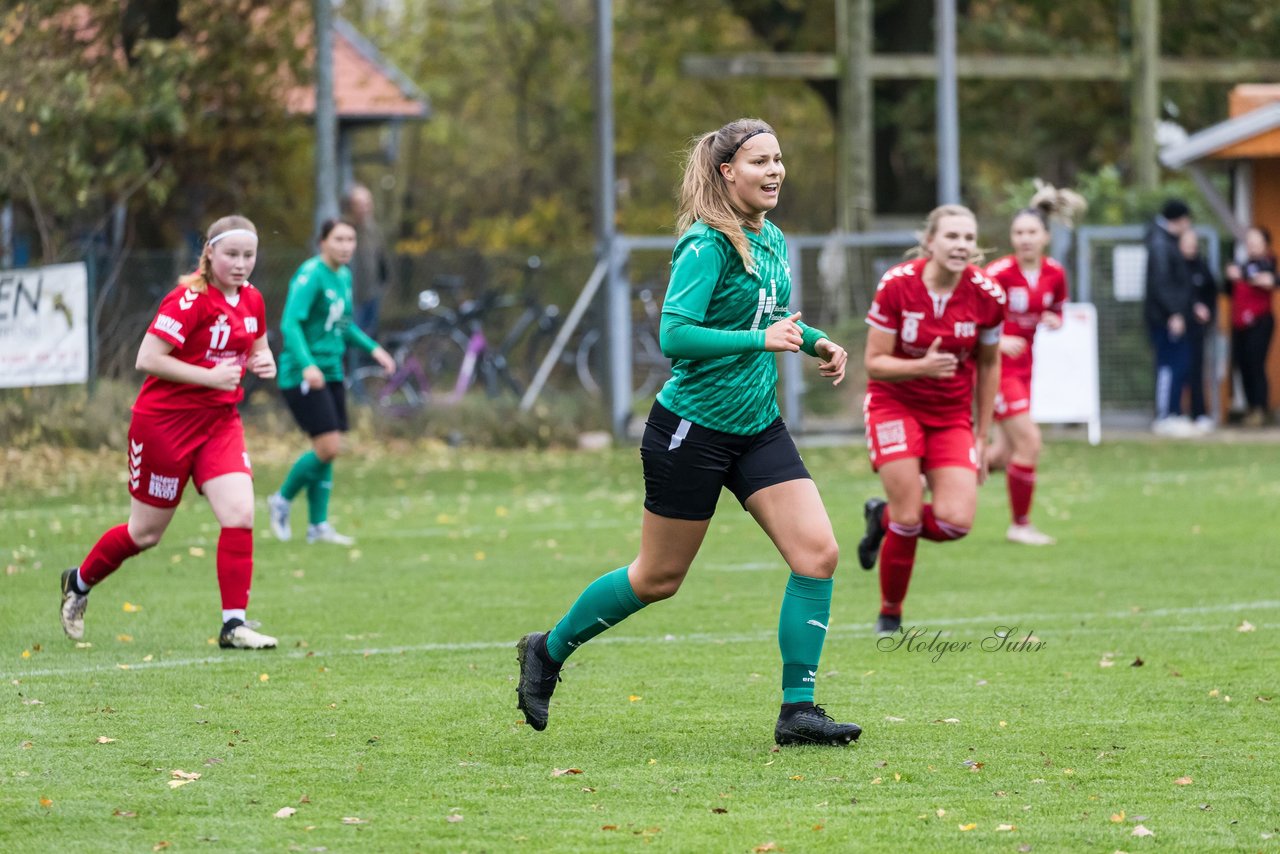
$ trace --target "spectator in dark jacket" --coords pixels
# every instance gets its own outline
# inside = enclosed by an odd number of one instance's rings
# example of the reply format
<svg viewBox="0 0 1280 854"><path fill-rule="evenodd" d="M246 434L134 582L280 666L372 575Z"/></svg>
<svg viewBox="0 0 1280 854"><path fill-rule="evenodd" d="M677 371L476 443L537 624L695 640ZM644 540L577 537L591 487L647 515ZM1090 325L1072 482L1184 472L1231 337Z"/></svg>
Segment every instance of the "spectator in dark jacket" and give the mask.
<svg viewBox="0 0 1280 854"><path fill-rule="evenodd" d="M1156 419L1152 428L1159 435L1188 436L1194 432L1191 422L1181 413L1181 395L1189 372L1190 352L1187 325L1194 301L1190 272L1178 245L1181 234L1192 227L1189 206L1181 199L1170 199L1163 206L1160 213L1148 227L1145 239L1147 258L1144 316L1155 353L1156 371Z"/></svg>
<svg viewBox="0 0 1280 854"><path fill-rule="evenodd" d="M1218 294L1218 286L1213 274L1199 249L1199 238L1194 229L1189 228L1180 235L1179 246L1189 271L1193 296L1192 315L1187 327L1190 352L1188 380L1190 388L1190 415L1194 427L1201 433L1213 432L1215 420L1208 414L1206 405L1205 344L1211 337Z"/></svg>

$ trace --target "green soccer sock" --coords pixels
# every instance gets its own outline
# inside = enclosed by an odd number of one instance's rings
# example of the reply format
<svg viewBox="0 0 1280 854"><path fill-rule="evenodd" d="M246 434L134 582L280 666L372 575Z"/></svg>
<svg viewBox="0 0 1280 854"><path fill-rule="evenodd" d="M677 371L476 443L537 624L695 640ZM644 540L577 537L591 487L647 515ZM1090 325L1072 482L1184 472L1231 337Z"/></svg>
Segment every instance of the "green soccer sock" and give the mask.
<svg viewBox="0 0 1280 854"><path fill-rule="evenodd" d="M792 573L787 583L780 612L778 636L783 663L782 685L783 689L783 703L812 702L819 661L827 633L834 580L802 576Z"/></svg>
<svg viewBox="0 0 1280 854"><path fill-rule="evenodd" d="M328 518L328 510L332 489L332 482L333 462L322 463L317 476L307 487L309 524L314 525L324 523Z"/></svg>
<svg viewBox="0 0 1280 854"><path fill-rule="evenodd" d="M295 461L279 491L280 495L289 501L293 500L299 492L308 487L318 476L325 464L318 457L314 451L307 451Z"/></svg>
<svg viewBox="0 0 1280 854"><path fill-rule="evenodd" d="M546 640L548 653L556 662L563 662L577 647L643 608L646 604L637 598L626 575L629 569L625 566L601 576L587 586L574 604L551 631Z"/></svg>

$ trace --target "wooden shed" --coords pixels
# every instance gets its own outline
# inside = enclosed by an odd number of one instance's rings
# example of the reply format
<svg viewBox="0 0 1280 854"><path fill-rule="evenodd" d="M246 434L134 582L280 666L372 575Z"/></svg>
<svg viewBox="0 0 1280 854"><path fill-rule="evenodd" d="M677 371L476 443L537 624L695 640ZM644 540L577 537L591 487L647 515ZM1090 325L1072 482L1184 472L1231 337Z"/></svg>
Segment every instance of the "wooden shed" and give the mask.
<svg viewBox="0 0 1280 854"><path fill-rule="evenodd" d="M1163 148L1159 158L1166 167L1186 171L1195 181L1225 227L1241 242L1244 230L1251 225L1265 225L1273 235L1280 235L1280 84L1242 84L1233 88L1229 96L1229 119L1194 133L1184 140ZM1280 402L1280 344L1274 339L1268 357L1270 407L1274 410ZM1217 191L1204 170L1211 165L1225 166L1231 174L1231 199L1226 199ZM1280 289L1273 295L1273 312L1280 316L1280 293ZM1219 312L1220 322L1229 323L1229 312ZM1229 397L1229 385L1223 392Z"/></svg>

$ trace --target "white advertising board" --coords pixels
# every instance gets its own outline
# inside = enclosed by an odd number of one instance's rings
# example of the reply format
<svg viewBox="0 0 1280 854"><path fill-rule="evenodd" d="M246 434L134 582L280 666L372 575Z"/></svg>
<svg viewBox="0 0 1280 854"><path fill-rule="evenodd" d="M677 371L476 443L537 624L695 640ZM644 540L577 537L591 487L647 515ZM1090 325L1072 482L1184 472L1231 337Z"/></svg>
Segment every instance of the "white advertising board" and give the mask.
<svg viewBox="0 0 1280 854"><path fill-rule="evenodd" d="M1090 444L1098 444L1101 440L1097 316L1096 309L1092 303L1066 303L1063 312L1063 325L1057 331L1040 326L1034 339L1031 413L1033 420L1039 423L1077 423L1087 425Z"/></svg>
<svg viewBox="0 0 1280 854"><path fill-rule="evenodd" d="M15 270L0 270L0 388L84 383L88 380L89 351L88 279L85 264L76 263Z"/></svg>

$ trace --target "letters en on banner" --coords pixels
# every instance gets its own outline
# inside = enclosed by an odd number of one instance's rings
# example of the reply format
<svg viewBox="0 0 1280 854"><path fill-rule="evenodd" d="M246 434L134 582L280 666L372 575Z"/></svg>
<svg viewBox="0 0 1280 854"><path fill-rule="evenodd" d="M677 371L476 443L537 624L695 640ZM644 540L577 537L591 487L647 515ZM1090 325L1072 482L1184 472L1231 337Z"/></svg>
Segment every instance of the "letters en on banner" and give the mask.
<svg viewBox="0 0 1280 854"><path fill-rule="evenodd" d="M0 387L22 387L84 383L88 380L89 344L88 282L86 267L82 262L26 269L0 270Z"/></svg>

